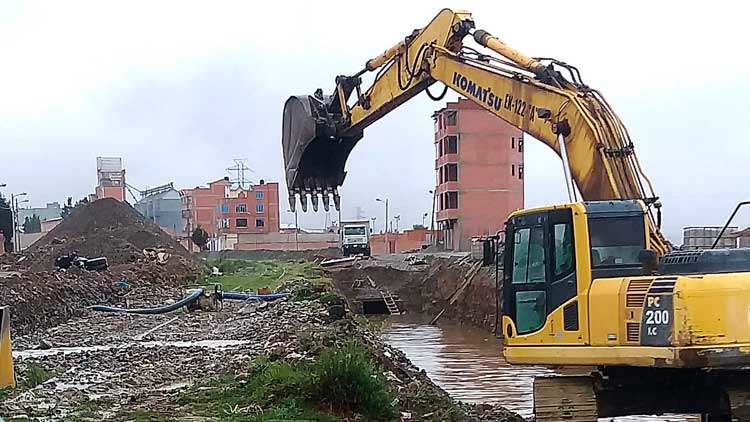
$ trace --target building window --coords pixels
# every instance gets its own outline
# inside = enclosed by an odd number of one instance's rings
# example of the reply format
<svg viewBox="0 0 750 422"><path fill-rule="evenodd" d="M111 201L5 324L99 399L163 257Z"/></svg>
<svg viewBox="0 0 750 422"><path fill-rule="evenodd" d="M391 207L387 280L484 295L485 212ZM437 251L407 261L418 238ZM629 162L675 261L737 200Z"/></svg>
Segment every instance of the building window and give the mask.
<svg viewBox="0 0 750 422"><path fill-rule="evenodd" d="M514 149L515 149L515 137L511 137L511 148Z"/></svg>
<svg viewBox="0 0 750 422"><path fill-rule="evenodd" d="M444 154L443 144L443 140L441 138L441 140L437 142L437 149L438 157L442 157Z"/></svg>
<svg viewBox="0 0 750 422"><path fill-rule="evenodd" d="M457 209L458 207L458 192L447 192L446 194L445 209Z"/></svg>
<svg viewBox="0 0 750 422"><path fill-rule="evenodd" d="M221 204L221 211L219 211L223 214L227 214L229 212L229 208L228 204Z"/></svg>
<svg viewBox="0 0 750 422"><path fill-rule="evenodd" d="M447 164L444 168L445 174L445 178L444 176L445 181L452 182L454 182L458 181L458 165L456 164Z"/></svg>
<svg viewBox="0 0 750 422"><path fill-rule="evenodd" d="M514 176L515 176L515 164L512 164L511 167L511 175Z"/></svg>
<svg viewBox="0 0 750 422"><path fill-rule="evenodd" d="M220 220L220 228L224 229L228 229L230 224L230 220L225 218L221 219Z"/></svg>
<svg viewBox="0 0 750 422"><path fill-rule="evenodd" d="M522 135L518 140L518 150L519 152L523 152L523 145L524 139Z"/></svg>
<svg viewBox="0 0 750 422"><path fill-rule="evenodd" d="M256 203L256 213L263 213L264 211L264 205L262 203L258 203L257 205Z"/></svg>
<svg viewBox="0 0 750 422"><path fill-rule="evenodd" d="M447 136L445 139L445 153L448 154L454 154L458 152L457 149L458 137L453 135L451 136Z"/></svg>
<svg viewBox="0 0 750 422"><path fill-rule="evenodd" d="M235 207L235 212L238 213L247 213L247 204L237 204Z"/></svg>
<svg viewBox="0 0 750 422"><path fill-rule="evenodd" d="M248 227L248 219L246 218L239 218L235 219L235 226L238 228L244 228Z"/></svg>
<svg viewBox="0 0 750 422"><path fill-rule="evenodd" d="M457 111L455 110L449 110L445 112L446 120L446 126L456 126L457 120Z"/></svg>
<svg viewBox="0 0 750 422"><path fill-rule="evenodd" d="M264 219L262 218L256 218L255 222L255 226L258 227L264 227Z"/></svg>
<svg viewBox="0 0 750 422"><path fill-rule="evenodd" d="M523 172L524 168L523 164L519 164L518 171L518 176L519 180L522 180L523 178Z"/></svg>
<svg viewBox="0 0 750 422"><path fill-rule="evenodd" d="M255 198L259 200L262 199L263 199L263 191L256 191L255 194Z"/></svg>

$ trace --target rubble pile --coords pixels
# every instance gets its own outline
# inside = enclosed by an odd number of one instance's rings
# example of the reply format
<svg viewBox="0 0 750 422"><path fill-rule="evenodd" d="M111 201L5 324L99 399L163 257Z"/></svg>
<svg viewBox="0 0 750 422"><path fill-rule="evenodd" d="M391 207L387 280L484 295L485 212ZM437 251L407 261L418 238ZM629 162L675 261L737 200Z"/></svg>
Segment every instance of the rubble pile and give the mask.
<svg viewBox="0 0 750 422"><path fill-rule="evenodd" d="M95 257L106 256L110 265L116 265L136 262L144 258L143 248L164 248L174 255L189 258L189 252L160 228L149 221L128 204L111 198L103 198L76 209L57 226L23 253L28 257L26 264L31 270L42 271L54 268L54 260L59 256L76 252L81 256Z"/></svg>
<svg viewBox="0 0 750 422"><path fill-rule="evenodd" d="M111 296L115 287L115 276L110 273L87 273L77 269L65 272L26 272L0 279L0 297L3 303L12 305L11 316L13 331L17 333L25 333L52 326L65 321L79 313L84 306L103 301Z"/></svg>
<svg viewBox="0 0 750 422"><path fill-rule="evenodd" d="M12 327L15 333L26 333L56 325L82 313L86 306L97 304L127 305L131 304L158 304L159 300L181 296L180 287L196 281L205 269L190 257L190 253L161 229L147 220L127 203L105 198L77 208L55 228L28 249L20 253L5 256L0 263L0 270L5 270L6 277L0 278L0 304L12 305ZM102 271L86 271L75 266L62 270L56 268L55 261L59 256L74 254L88 258L107 257L109 268ZM169 256L166 262L160 262L143 253L146 248L165 250Z"/></svg>

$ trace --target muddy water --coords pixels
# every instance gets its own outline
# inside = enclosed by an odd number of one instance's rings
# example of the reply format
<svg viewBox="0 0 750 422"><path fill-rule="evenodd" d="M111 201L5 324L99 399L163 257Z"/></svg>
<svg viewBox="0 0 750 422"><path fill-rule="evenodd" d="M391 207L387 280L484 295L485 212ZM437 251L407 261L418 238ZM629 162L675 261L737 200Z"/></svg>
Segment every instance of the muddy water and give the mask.
<svg viewBox="0 0 750 422"><path fill-rule="evenodd" d="M416 366L424 369L433 381L439 385L456 399L468 402L484 402L499 403L525 417L532 417L532 381L534 376L556 373L548 368L529 366L509 366L501 356L501 343L496 339L484 331L447 323L435 326L398 320L393 320L384 327L383 336L387 343L403 351ZM700 420L694 416L638 416L613 419L618 422L648 421L653 422L691 422Z"/></svg>

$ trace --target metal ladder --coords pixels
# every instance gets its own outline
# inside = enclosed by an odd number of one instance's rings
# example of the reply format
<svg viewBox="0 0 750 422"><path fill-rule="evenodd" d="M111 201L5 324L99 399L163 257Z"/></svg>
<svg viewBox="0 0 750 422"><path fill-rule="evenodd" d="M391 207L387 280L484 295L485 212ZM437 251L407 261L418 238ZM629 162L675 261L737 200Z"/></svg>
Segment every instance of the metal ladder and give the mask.
<svg viewBox="0 0 750 422"><path fill-rule="evenodd" d="M380 289L379 292L385 303L390 314L393 315L400 315L401 313L393 297L389 291Z"/></svg>

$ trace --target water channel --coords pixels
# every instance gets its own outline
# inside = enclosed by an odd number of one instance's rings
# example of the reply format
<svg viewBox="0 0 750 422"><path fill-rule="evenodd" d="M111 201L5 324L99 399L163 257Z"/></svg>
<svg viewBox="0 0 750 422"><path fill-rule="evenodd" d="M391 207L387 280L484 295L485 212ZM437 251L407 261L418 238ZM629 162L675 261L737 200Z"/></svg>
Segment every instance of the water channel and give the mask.
<svg viewBox="0 0 750 422"><path fill-rule="evenodd" d="M485 331L463 325L445 323L435 326L398 319L391 319L384 327L382 335L388 344L403 351L416 366L425 370L431 379L455 398L467 402L499 403L525 417L532 417L532 381L534 376L555 373L545 367L525 366L512 366L506 363L501 355L501 342ZM651 422L693 422L701 419L691 416L666 415L662 416L637 416L618 418L611 420L618 422L646 421Z"/></svg>

